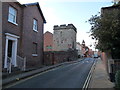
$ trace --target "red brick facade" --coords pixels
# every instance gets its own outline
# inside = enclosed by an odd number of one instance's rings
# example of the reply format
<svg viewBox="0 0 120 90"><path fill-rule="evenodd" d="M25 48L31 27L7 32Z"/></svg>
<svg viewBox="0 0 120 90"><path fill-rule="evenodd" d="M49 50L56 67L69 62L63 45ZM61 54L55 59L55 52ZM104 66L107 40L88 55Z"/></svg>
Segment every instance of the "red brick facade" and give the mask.
<svg viewBox="0 0 120 90"><path fill-rule="evenodd" d="M3 59L3 64L4 66L5 53L6 39L6 35L4 34L8 33L12 35L19 36L18 40L17 41L17 55L21 57L26 57L26 67L28 68L32 68L41 66L42 63L43 65L43 33L44 23L46 22L41 10L38 3L34 3L30 4L22 5L20 3L16 2L5 2L3 3L2 4L2 32L3 30L2 39L3 44L2 42L3 51L2 49ZM16 9L17 13L17 17L16 18L17 22L15 22L19 25L16 25L8 21L9 6L10 6ZM38 31L37 32L33 30L33 19L36 19L38 23L37 24ZM38 44L37 45L37 55L32 55L34 54L33 51L34 43Z"/></svg>
<svg viewBox="0 0 120 90"><path fill-rule="evenodd" d="M22 18L23 20L22 15L22 9L20 4L19 3L9 2L3 2L2 5L2 34L3 32L2 37L2 49L3 63L4 65L5 52L5 48L6 42L5 44L6 38L5 33L8 33L19 36L20 38L18 40L18 44L17 49L18 47L17 51L17 53L20 57L21 56L21 52L22 48L21 44L22 38L21 39L22 34L21 36L22 26ZM16 21L18 25L13 24L9 22L8 21L9 6L11 6L15 8L16 8L17 12L18 10L17 15L17 21Z"/></svg>
<svg viewBox="0 0 120 90"><path fill-rule="evenodd" d="M44 51L52 51L53 49L53 34L52 33L47 31L46 33L45 31L44 38Z"/></svg>

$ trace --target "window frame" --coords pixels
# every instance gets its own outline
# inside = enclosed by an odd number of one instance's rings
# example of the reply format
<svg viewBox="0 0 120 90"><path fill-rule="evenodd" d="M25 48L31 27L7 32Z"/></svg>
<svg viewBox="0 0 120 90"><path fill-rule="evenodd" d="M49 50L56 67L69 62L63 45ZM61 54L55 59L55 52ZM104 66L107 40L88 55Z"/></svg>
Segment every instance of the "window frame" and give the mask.
<svg viewBox="0 0 120 90"><path fill-rule="evenodd" d="M32 51L32 56L38 56L38 52L37 47L38 47L38 43L34 42L32 42L34 43L32 44L35 45L35 48L34 47L34 46L33 47L34 50L35 49L35 51L36 52Z"/></svg>
<svg viewBox="0 0 120 90"><path fill-rule="evenodd" d="M33 21L33 31L39 32L38 31L38 20L34 18ZM36 23L35 24L35 22L36 22Z"/></svg>
<svg viewBox="0 0 120 90"><path fill-rule="evenodd" d="M8 22L12 23L16 25L18 25L17 22L17 12L16 8L15 8L11 6L9 6L8 15ZM12 11L13 9L13 13ZM12 16L12 20L11 18Z"/></svg>

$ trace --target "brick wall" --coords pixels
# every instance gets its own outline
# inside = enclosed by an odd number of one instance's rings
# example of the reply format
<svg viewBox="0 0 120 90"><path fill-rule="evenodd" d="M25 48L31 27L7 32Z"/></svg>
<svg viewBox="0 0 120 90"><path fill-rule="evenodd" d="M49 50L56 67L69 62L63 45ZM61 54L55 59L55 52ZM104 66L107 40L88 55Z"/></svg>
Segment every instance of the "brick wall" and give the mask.
<svg viewBox="0 0 120 90"><path fill-rule="evenodd" d="M53 34L47 31L44 35L44 51L52 51L53 49Z"/></svg>
<svg viewBox="0 0 120 90"><path fill-rule="evenodd" d="M22 5L17 2L3 2L2 7L2 22L3 20L2 25L2 33L3 31L2 38L2 50L3 56L2 54L3 60L4 63L5 51L5 42L6 38L5 33L8 33L19 36L20 38L18 39L17 50L17 55L21 57L26 57L27 63L27 68L32 68L41 66L41 65L43 62L43 33L44 23L43 18L40 13L39 8L38 9L37 5L31 5L26 6ZM8 21L9 6L10 6L14 7L17 11L17 23L18 25L13 24L9 22ZM33 19L36 19L38 22L38 32L33 31ZM33 55L33 44L34 42L37 43L37 56L33 56L32 53Z"/></svg>
<svg viewBox="0 0 120 90"><path fill-rule="evenodd" d="M50 51L48 52L44 52L44 64L46 65L50 65L60 63L67 61L76 60L78 55L77 52L78 51Z"/></svg>
<svg viewBox="0 0 120 90"><path fill-rule="evenodd" d="M43 61L43 27L44 25L43 20L37 6L35 5L32 6L24 7L24 14L23 18L24 16L23 23L23 53L27 60L27 68L36 67L40 67L38 66L42 65ZM36 19L38 23L38 32L34 31L33 28L33 19ZM31 54L35 54L33 52L34 47L33 49L33 43L37 43L37 55L39 56L34 56Z"/></svg>
<svg viewBox="0 0 120 90"><path fill-rule="evenodd" d="M16 35L20 37L18 40L18 45L17 48L18 46L17 54L21 56L21 52L22 48L21 45L21 41L22 37L21 39L22 24L22 10L21 6L17 3L13 2L3 2L2 5L2 56L3 58L2 59L4 63L5 49L5 42L6 38L5 33L8 33ZM17 24L19 25L16 25L8 21L9 6L10 6L14 7L17 11L17 18L16 21L17 19Z"/></svg>

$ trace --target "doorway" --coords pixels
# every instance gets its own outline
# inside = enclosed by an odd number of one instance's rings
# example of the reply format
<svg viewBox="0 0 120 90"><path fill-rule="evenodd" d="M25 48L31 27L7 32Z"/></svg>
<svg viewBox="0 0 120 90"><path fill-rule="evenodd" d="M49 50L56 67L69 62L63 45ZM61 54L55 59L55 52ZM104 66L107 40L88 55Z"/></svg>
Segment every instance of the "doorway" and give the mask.
<svg viewBox="0 0 120 90"><path fill-rule="evenodd" d="M7 62L9 57L11 60L11 64L15 67L17 67L17 59L16 61L17 53L17 44L19 36L14 35L9 33L5 33L6 37L5 51L5 57L4 64L4 68L5 68L9 67L7 65L8 63Z"/></svg>
<svg viewBox="0 0 120 90"><path fill-rule="evenodd" d="M11 58L12 56L12 40L8 40L8 57Z"/></svg>

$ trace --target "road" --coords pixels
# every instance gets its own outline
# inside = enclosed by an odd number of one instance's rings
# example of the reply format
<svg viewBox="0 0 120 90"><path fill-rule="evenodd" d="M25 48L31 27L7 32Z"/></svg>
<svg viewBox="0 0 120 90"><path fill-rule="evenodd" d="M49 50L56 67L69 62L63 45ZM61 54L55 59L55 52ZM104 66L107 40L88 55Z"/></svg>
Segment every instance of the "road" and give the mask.
<svg viewBox="0 0 120 90"><path fill-rule="evenodd" d="M93 63L94 63L94 59L90 58L87 58L82 61L79 61L79 62L66 65L63 65L57 68L55 68L44 73L40 74L37 75L21 82L16 84L16 85L9 87L10 88L82 88L89 72Z"/></svg>

